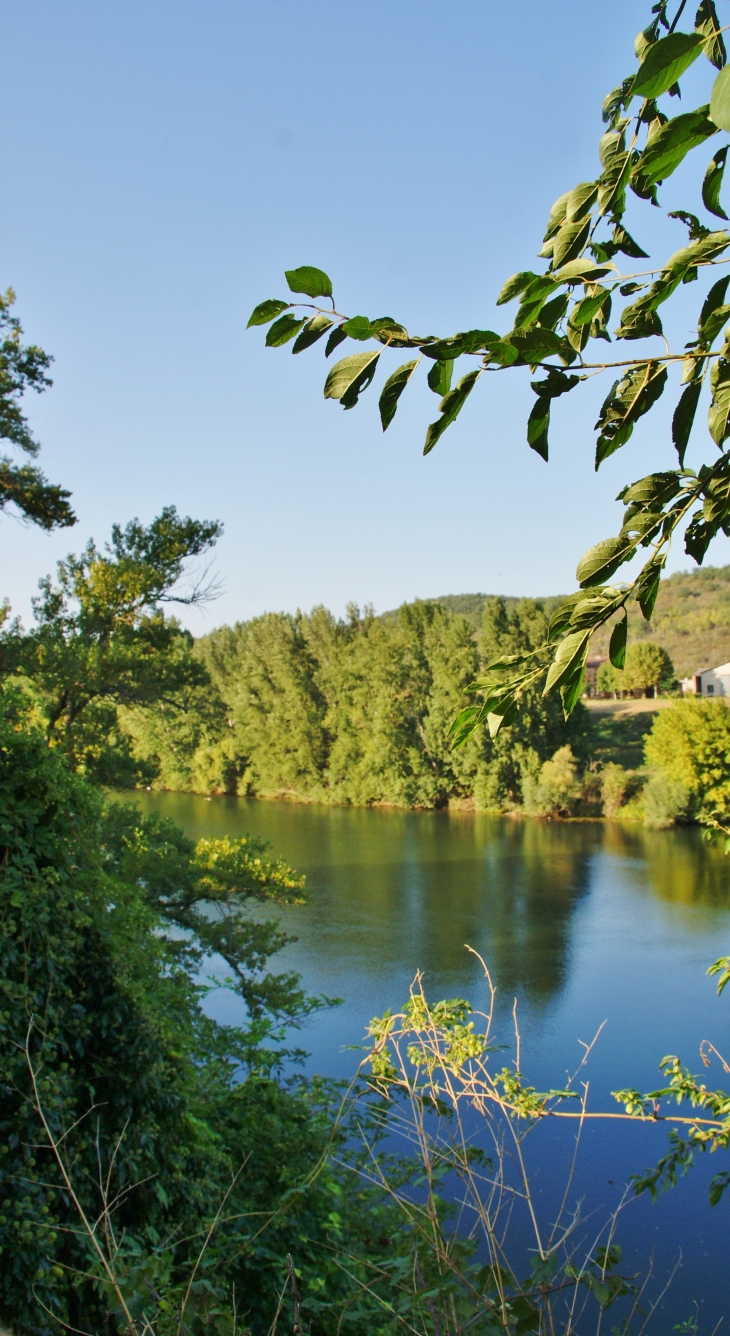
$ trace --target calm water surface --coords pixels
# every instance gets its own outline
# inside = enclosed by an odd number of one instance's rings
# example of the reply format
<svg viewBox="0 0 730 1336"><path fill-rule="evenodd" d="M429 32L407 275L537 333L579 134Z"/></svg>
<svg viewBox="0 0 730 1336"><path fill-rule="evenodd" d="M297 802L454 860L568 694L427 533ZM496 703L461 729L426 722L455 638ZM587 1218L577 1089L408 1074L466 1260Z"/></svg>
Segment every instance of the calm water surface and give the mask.
<svg viewBox="0 0 730 1336"><path fill-rule="evenodd" d="M697 1047L706 1037L727 1054L730 1049L730 997L719 998L705 971L711 960L730 951L730 862L692 830L653 832L617 823L547 823L465 814L348 809L145 792L133 796L143 809L173 817L192 837L251 834L267 838L277 853L306 875L310 901L281 915L286 929L297 936L276 961L300 972L309 991L344 998L343 1005L311 1019L302 1035L310 1070L336 1076L350 1076L358 1058L345 1046L361 1043L368 1018L403 1003L416 970L421 969L431 998L465 996L478 1008L486 1001L479 965L465 949L467 943L484 957L499 991L499 1023L509 1039L509 1016L516 997L523 1041L523 1071L536 1088L560 1085L602 1022L607 1022L590 1060L591 1105L611 1108L610 1089L629 1086L648 1089L658 1084L657 1062L667 1053L678 1053L695 1072L701 1070ZM711 1211L705 1200L708 1178L730 1164L727 1156L704 1156L686 1179L655 1205L641 1199L624 1215L620 1237L639 1262L654 1248L656 1284L682 1252L682 1266L650 1331L666 1331L689 1315L693 1299L700 1303L701 1330L709 1332L721 1315L730 1328L730 1200ZM664 1131L604 1124L590 1129L577 1188L590 1193L597 1220L613 1204L628 1174L645 1169L665 1151ZM548 1203L562 1178L567 1147L557 1144L541 1161L538 1187ZM221 1020L240 1019L236 1000L222 990L210 997L209 1010ZM715 1068L709 1075L720 1086L723 1074Z"/></svg>

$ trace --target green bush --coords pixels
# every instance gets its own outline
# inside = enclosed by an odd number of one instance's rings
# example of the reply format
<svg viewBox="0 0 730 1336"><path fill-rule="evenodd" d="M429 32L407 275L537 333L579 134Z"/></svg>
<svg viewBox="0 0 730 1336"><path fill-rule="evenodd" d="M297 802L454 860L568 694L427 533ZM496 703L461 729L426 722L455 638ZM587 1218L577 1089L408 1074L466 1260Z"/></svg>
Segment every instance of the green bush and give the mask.
<svg viewBox="0 0 730 1336"><path fill-rule="evenodd" d="M730 712L721 700L685 699L657 714L645 743L645 756L647 765L672 784L682 786L687 796L684 812L691 815L730 815Z"/></svg>
<svg viewBox="0 0 730 1336"><path fill-rule="evenodd" d="M582 795L582 787L577 774L578 764L570 746L566 745L557 750L551 759L542 764L537 779L527 775L523 783L524 809L528 815L543 816L572 814Z"/></svg>
<svg viewBox="0 0 730 1336"><path fill-rule="evenodd" d="M78 1330L116 1332L121 1320L40 1124L39 1102L89 1220L102 1220L101 1239L120 1243L115 1265L126 1292L151 1296L143 1276L179 1297L223 1201L225 1228L215 1229L198 1272L185 1326L195 1336L214 1321L224 1334L234 1285L244 1324L255 1333L269 1330L290 1251L303 1274L303 1309L322 1331L335 1330L335 1313L349 1300L355 1330L361 1313L358 1259L378 1249L392 1252L386 1207L376 1204L359 1179L322 1158L342 1137L333 1124L333 1090L316 1083L277 1079L283 1027L312 1010L293 976L265 974L266 958L285 940L275 924L241 913L244 902L301 897L301 882L253 841L188 841L172 823L146 819L125 804L103 805L102 799L43 737L3 725L0 745L0 1322L29 1336L45 1336L65 1323ZM228 961L249 1019L240 1029L218 1026L204 1014L197 976L215 950ZM354 1257L349 1276L332 1261L335 1242Z"/></svg>

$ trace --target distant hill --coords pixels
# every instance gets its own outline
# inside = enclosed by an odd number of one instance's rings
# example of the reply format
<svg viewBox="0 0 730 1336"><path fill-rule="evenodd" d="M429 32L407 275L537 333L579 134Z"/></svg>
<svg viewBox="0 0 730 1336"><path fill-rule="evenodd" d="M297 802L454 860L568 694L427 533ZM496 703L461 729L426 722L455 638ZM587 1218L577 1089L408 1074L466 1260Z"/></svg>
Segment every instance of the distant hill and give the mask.
<svg viewBox="0 0 730 1336"><path fill-rule="evenodd" d="M651 623L646 623L636 605L632 603L629 615L629 639L654 641L666 649L672 659L678 679L689 676L700 670L730 661L730 566L701 568L673 575L663 580ZM443 595L433 600L452 611L468 618L476 628L480 625L483 605L491 596L483 593ZM608 654L609 629L592 637L592 652ZM562 595L553 595L537 599L549 613L560 601ZM382 615L389 621L397 616L396 609ZM512 605L520 600L505 596L505 603Z"/></svg>

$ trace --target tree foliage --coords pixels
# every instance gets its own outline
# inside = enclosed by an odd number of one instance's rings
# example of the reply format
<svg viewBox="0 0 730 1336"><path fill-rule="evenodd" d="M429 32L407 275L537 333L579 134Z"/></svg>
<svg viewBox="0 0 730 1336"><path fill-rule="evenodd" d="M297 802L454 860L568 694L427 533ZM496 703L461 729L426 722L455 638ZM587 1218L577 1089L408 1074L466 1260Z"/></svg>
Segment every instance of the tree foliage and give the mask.
<svg viewBox="0 0 730 1336"><path fill-rule="evenodd" d="M730 712L722 701L686 698L680 701L670 709L657 714L645 743L645 753L647 764L659 771L666 780L684 787L696 812L709 817L716 816L726 820L730 815Z"/></svg>
<svg viewBox="0 0 730 1336"><path fill-rule="evenodd" d="M86 1332L128 1329L79 1219L38 1116L39 1102L88 1219L100 1222L100 1232L135 1315L153 1312L157 1334L175 1331L186 1292L185 1329L193 1335L269 1330L289 1251L306 1274L303 1310L321 1331L335 1331L337 1313L348 1310L355 1330L368 1329L368 1259L399 1255L404 1235L390 1237L388 1208L360 1179L323 1158L344 1140L333 1121L337 1094L320 1083L281 1079L283 1026L299 1025L318 1003L302 994L296 976L266 972L266 959L286 941L274 919L250 914L251 906L302 900L303 881L255 839L190 841L169 821L145 818L128 805L103 806L101 798L38 733L1 726L0 748L0 1322L15 1331L44 1336L66 1324ZM242 1025L220 1027L204 1013L204 975L217 958L241 1002ZM337 1246L349 1256L347 1273L333 1260Z"/></svg>
<svg viewBox="0 0 730 1336"><path fill-rule="evenodd" d="M128 777L133 766L117 727L116 707L172 701L181 709L187 693L206 684L208 674L190 652L192 638L165 614L164 607L171 602L192 603L205 596L205 587L195 583L187 590L179 585L188 562L208 550L221 532L220 524L179 517L170 506L146 528L135 519L124 528L114 526L110 543L101 552L92 541L81 554L59 562L57 584L48 577L40 582L41 594L34 602L36 624L27 635L16 622L2 637L3 668L30 680L51 741L63 747L76 764L106 782L114 777L114 770Z"/></svg>
<svg viewBox="0 0 730 1336"><path fill-rule="evenodd" d="M52 383L47 374L52 358L36 345L22 345L22 328L18 319L10 313L16 296L10 288L0 299L0 440L33 457L38 453L39 447L31 432L20 402L29 389L41 394ZM57 485L49 483L37 467L28 463L19 464L3 453L0 457L0 511L12 506L21 516L47 530L72 525L76 521L68 500L70 493Z"/></svg>
<svg viewBox="0 0 730 1336"><path fill-rule="evenodd" d="M509 330L474 329L443 337L414 335L392 317L347 316L337 310L330 277L309 265L286 273L293 298L264 301L251 313L250 325L270 325L266 345L278 348L298 335L292 351L298 353L328 333L325 356L348 339L369 346L338 361L326 377L325 394L350 410L374 379L381 360L408 349L418 354L387 377L379 399L383 430L390 425L402 394L424 361L430 387L442 396L437 419L427 429L424 453L430 452L464 407L479 381L519 371L530 376L536 399L527 423L527 444L547 461L552 402L601 372L617 373L598 415L595 467L628 443L638 422L654 409L678 369L682 378L672 420L672 440L679 463L624 487L618 497L625 507L620 534L597 542L577 565L578 590L554 614L543 643L534 651L492 665L489 676L476 682L479 701L462 712L453 725L456 744L463 745L477 726L487 723L493 735L514 721L526 692L559 690L567 718L578 700L591 633L611 624L611 662L623 667L627 605L635 600L646 620L651 618L672 537L684 528L686 552L700 564L713 537L730 527L730 355L728 279L714 273L729 261L730 233L714 221L727 219L720 196L728 145L715 137L730 130L730 95L723 36L713 0L701 0L692 31L680 28L685 0L670 18L668 0L657 0L648 27L635 39L638 64L604 100L599 173L560 196L551 209L540 255L545 267L521 271L505 281L496 305L519 304ZM709 224L685 208L669 215L688 227L688 241L666 258L653 260L626 228L627 194L659 207L658 189L690 154L712 153L699 200L689 202L709 216ZM683 348L672 350L665 339L660 311L681 285L702 279L696 333ZM703 389L709 392L708 428L716 453L696 472L684 466L685 454ZM698 60L707 74L707 102L695 109L674 114L671 99L680 93L679 79ZM613 577L644 548L643 566L633 579L617 583ZM624 343L612 354L603 344Z"/></svg>
<svg viewBox="0 0 730 1336"><path fill-rule="evenodd" d="M347 620L339 621L321 607L306 615L268 614L231 628L222 628L197 642L192 652L210 676L210 686L191 691L184 711L162 701L150 709L120 711L121 727L132 735L136 764L149 767L162 787L286 796L327 802L431 807L464 803L500 810L520 804L525 779L562 745L570 742L581 761L586 756L585 723L580 713L566 726L557 700L533 691L510 736L476 737L460 752L449 747L448 730L470 681L495 654L495 645L511 653L516 646L534 648L544 635L548 619L540 603L526 599L508 608L502 599L487 600L477 634L469 620L434 603L405 604L394 617L380 618L352 607Z"/></svg>

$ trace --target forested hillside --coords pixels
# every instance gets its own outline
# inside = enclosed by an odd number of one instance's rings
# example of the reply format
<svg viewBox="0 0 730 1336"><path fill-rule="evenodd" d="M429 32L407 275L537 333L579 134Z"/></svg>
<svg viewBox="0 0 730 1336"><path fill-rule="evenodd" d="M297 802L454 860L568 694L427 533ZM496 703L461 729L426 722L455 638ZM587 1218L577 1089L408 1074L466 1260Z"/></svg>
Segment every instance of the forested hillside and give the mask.
<svg viewBox="0 0 730 1336"><path fill-rule="evenodd" d="M671 656L678 678L693 675L696 671L730 661L730 565L721 568L707 567L678 573L662 581L651 623L646 622L635 604L629 606L629 640L648 639L661 645ZM484 593L440 596L435 601L442 606L467 618L475 628L479 626L483 609L490 596ZM607 655L611 628L601 628L591 641L591 652ZM548 615L559 604L562 594L538 599ZM509 609L519 602L517 598L505 597L503 601ZM384 614L387 619L397 618L397 611Z"/></svg>

